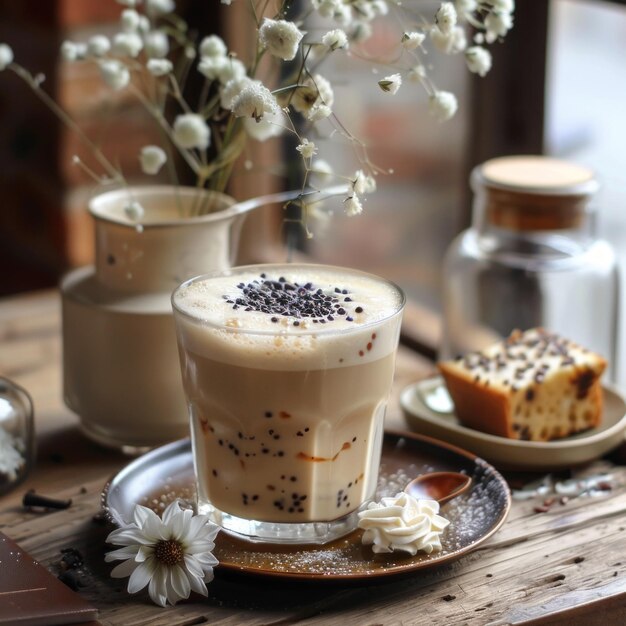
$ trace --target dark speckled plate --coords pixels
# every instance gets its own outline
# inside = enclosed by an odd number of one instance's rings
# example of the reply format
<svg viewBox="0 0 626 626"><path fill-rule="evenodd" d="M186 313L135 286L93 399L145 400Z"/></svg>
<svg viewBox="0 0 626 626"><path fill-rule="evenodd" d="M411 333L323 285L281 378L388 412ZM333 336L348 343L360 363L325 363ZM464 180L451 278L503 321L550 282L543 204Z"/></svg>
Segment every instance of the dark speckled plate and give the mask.
<svg viewBox="0 0 626 626"><path fill-rule="evenodd" d="M375 556L369 546L362 546L360 530L325 546L282 546L274 544L256 544L239 540L222 531L216 539L215 555L220 561L220 569L271 576L313 580L363 579L407 573L411 571L430 568L455 560L475 549L497 531L504 522L510 507L510 494L506 482L494 468L473 454L431 438L400 432L386 432L384 441L377 496L394 495L418 474L431 471L461 471L473 477L472 487L468 492L443 506L441 512L451 523L442 536L443 551L437 554L409 556L399 553ZM160 510L176 497L194 500L194 481L190 441L182 440L154 450L130 463L107 484L103 493L104 508L116 510L123 520L130 520L135 502Z"/></svg>

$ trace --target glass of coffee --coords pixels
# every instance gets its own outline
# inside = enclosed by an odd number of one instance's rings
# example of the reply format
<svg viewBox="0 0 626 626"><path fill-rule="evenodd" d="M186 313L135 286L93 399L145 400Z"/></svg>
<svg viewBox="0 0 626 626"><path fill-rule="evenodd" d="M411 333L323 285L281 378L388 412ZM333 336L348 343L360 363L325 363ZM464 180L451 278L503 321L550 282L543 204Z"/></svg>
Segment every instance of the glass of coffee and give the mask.
<svg viewBox="0 0 626 626"><path fill-rule="evenodd" d="M325 543L356 529L358 511L375 493L380 460L385 409L392 382L404 300L402 290L386 280L354 270L327 266L290 264L245 266L185 281L172 295L184 386L190 412L193 452L198 488L198 508L225 529L250 540L284 543Z"/></svg>

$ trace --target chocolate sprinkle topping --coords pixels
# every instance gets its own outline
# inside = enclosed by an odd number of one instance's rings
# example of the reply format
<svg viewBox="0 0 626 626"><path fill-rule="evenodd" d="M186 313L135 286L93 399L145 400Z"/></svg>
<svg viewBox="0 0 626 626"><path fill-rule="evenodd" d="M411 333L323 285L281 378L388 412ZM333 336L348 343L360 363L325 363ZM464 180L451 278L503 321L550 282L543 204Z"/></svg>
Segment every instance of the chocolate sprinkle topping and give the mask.
<svg viewBox="0 0 626 626"><path fill-rule="evenodd" d="M347 305L339 305L337 294L344 295L349 293L347 289L339 287L333 287L327 292L309 282L303 285L296 282L288 282L285 277L281 276L276 280L269 278L265 274L261 274L260 279L256 279L246 284L242 282L237 285L242 294L232 300L228 295L223 297L235 309L243 308L247 311L256 311L272 315L271 320L274 324L279 322L279 316L283 316L296 318L292 326L301 326L301 318L310 318L315 323L322 323L331 322L339 317L351 322L353 318L347 309ZM363 307L357 306L353 311L359 313L363 312ZM343 302L352 302L351 297L344 297Z"/></svg>

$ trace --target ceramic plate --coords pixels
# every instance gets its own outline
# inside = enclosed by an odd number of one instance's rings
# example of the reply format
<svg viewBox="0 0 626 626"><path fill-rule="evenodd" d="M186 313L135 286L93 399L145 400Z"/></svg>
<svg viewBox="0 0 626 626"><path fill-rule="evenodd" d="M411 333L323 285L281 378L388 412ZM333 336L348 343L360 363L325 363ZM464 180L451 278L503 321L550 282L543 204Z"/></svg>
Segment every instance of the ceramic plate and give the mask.
<svg viewBox="0 0 626 626"><path fill-rule="evenodd" d="M434 377L411 385L403 390L400 401L408 422L412 428L422 434L438 438L473 451L502 469L513 469L538 471L562 469L582 464L600 457L619 445L623 442L626 428L626 402L615 390L603 386L604 408L601 426L566 438L548 442L535 442L514 440L488 434L462 426L453 412L442 412L431 410L434 405L432 400L426 404L425 398L433 398L443 406L445 385L441 377Z"/></svg>
<svg viewBox="0 0 626 626"><path fill-rule="evenodd" d="M442 535L443 552L431 555L420 554L413 556L396 553L375 556L370 547L361 544L362 531L358 530L345 537L324 546L282 546L275 544L258 544L236 539L225 532L218 533L214 554L220 561L219 569L297 579L314 580L362 579L399 574L433 567L459 558L475 549L495 532L504 523L510 507L510 494L506 482L494 468L473 454L430 438L407 433L389 432L385 434L377 497L397 494L414 476L427 471L461 471L473 477L472 487L469 491L444 505L440 512L452 522ZM139 503L159 509L177 497L193 499L195 494L190 440L182 440L157 449L135 460L112 479L103 490L103 504L106 510L114 509L125 522L131 518L134 504Z"/></svg>

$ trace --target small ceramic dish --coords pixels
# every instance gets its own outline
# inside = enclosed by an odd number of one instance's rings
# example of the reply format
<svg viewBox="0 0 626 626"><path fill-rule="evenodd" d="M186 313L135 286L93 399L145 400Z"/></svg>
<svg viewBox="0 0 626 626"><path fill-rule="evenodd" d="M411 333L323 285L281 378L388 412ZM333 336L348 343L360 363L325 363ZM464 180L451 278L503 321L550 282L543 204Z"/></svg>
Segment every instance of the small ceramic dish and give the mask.
<svg viewBox="0 0 626 626"><path fill-rule="evenodd" d="M598 458L623 443L626 429L626 401L616 390L603 386L604 407L602 423L599 427L562 439L546 442L538 442L515 440L484 433L461 425L454 412L453 404L445 405L445 382L438 376L412 384L404 389L399 399L408 423L414 431L460 446L477 454L502 469L537 471L548 471L567 468L583 464Z"/></svg>

